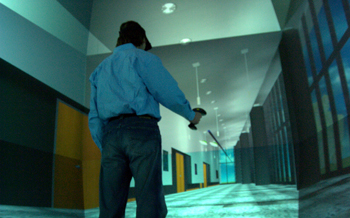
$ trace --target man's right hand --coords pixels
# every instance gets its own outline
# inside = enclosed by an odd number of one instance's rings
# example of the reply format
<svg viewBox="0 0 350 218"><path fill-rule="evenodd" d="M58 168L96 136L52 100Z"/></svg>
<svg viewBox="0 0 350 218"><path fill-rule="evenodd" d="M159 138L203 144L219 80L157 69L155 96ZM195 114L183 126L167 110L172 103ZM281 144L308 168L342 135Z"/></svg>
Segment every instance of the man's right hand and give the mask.
<svg viewBox="0 0 350 218"><path fill-rule="evenodd" d="M198 112L195 112L195 116L193 120L189 121L195 125L199 123L201 118L202 118L202 114Z"/></svg>

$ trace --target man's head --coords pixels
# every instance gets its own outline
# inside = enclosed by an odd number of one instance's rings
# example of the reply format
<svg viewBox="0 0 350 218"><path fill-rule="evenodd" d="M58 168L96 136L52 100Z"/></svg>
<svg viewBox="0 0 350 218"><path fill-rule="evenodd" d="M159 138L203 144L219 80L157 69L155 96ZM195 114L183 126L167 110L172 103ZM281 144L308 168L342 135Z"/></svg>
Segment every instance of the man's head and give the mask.
<svg viewBox="0 0 350 218"><path fill-rule="evenodd" d="M145 30L136 22L134 21L127 21L120 26L119 36L116 47L117 46L128 43L132 43L135 47L138 47L142 49L143 45L144 42L145 44L145 49L146 51L151 49L152 47L146 36Z"/></svg>

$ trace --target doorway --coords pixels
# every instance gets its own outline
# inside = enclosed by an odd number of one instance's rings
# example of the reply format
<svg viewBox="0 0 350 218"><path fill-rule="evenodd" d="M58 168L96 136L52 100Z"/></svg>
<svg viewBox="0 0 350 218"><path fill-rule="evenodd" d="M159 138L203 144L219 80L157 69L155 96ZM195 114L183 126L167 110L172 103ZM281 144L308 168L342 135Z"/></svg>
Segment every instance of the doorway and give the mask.
<svg viewBox="0 0 350 218"><path fill-rule="evenodd" d="M185 179L184 162L184 156L181 154L177 152L176 153L176 166L177 184L177 193L184 192L185 190Z"/></svg>

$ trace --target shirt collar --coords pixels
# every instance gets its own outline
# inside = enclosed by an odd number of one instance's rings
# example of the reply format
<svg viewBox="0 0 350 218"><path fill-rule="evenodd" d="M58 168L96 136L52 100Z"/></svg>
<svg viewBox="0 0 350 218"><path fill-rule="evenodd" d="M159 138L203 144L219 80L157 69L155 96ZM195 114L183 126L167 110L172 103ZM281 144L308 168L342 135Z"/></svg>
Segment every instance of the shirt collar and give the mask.
<svg viewBox="0 0 350 218"><path fill-rule="evenodd" d="M116 52L125 50L130 49L137 48L131 43L126 43L128 44L124 44L116 47L113 52L114 53Z"/></svg>

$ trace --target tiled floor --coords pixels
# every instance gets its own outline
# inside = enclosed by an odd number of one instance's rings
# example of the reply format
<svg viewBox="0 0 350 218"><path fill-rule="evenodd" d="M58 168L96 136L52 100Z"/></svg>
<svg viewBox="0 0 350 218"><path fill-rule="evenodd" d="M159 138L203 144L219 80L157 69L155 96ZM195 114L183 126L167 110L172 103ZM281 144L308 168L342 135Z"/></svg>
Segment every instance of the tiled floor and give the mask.
<svg viewBox="0 0 350 218"><path fill-rule="evenodd" d="M242 217L257 218L282 218L286 217L291 218L298 217L298 193L294 186L269 185L263 186L256 186L252 184L232 184L228 185L221 185L180 193L168 195L165 196L168 209L168 213L167 218L184 218L188 217L195 218L238 218ZM30 218L35 217L44 218L56 218L60 217L69 218L80 218L84 217L82 211L62 210L57 210L46 208L15 207L11 206L0 206L0 217L3 218ZM126 211L126 218L131 218L135 217L136 206L136 202L129 202ZM85 218L94 218L98 217L98 208L85 211Z"/></svg>

